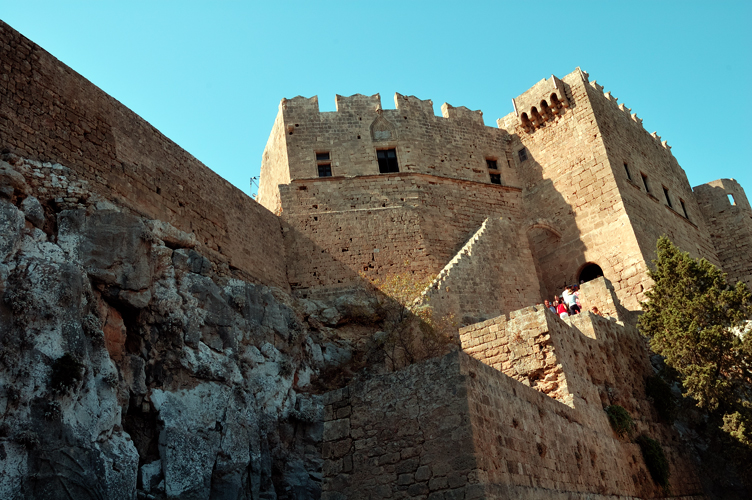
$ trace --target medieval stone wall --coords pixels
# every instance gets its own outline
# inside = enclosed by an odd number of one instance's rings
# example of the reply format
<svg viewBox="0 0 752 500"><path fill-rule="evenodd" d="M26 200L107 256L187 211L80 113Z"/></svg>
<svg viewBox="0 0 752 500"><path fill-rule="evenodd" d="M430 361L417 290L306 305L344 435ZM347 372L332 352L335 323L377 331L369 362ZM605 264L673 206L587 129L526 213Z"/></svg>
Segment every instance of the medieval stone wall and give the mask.
<svg viewBox="0 0 752 500"><path fill-rule="evenodd" d="M323 498L424 498L427 494L439 498L525 498L530 499L571 498L656 498L664 495L650 480L638 446L618 439L608 426L606 414L600 409L600 422L593 427L590 417L522 384L460 351L389 375L376 377L325 396L324 459ZM672 470L672 494L678 498L702 494L691 464L681 459L676 449L664 443Z"/></svg>
<svg viewBox="0 0 752 500"><path fill-rule="evenodd" d="M520 189L510 187L448 179L420 174L397 173L354 177L350 179L332 177L292 181L289 185L280 186L290 282L293 288L302 289L352 283L360 273L373 277L394 272L415 272L417 279L436 275L477 230L488 216L503 217L518 221L521 217ZM513 271L521 276L535 271L521 267Z"/></svg>
<svg viewBox="0 0 752 500"><path fill-rule="evenodd" d="M288 289L280 224L275 216L198 161L134 113L4 23L0 22L0 57L3 62L3 76L0 80L0 149L27 158L68 167L67 180L87 181L89 189L121 204L144 216L168 222L183 231L195 233L200 245L213 256L258 282Z"/></svg>
<svg viewBox="0 0 752 500"><path fill-rule="evenodd" d="M381 110L380 95L366 96L358 94L350 97L336 96L337 111L319 113L318 97L286 99L281 102L279 114L283 119L284 137L275 128L269 141L269 155L264 157L263 171L267 172L279 167L283 154L287 155L289 175L292 180L319 177L316 158L316 153L329 153L332 176L350 176L378 174L377 150L395 148L400 172L415 172L485 183L491 183L487 160L496 160L502 185L518 185L517 177L506 156L508 138L505 131L483 125L482 112L445 104L442 109L444 117L435 117L432 102L409 96L395 95L396 110ZM262 175L262 181L272 186L262 188L264 196L259 200L271 209L271 198L266 195L267 189L274 189L279 180L272 175L267 179ZM278 150L275 143L283 141L287 144L285 151Z"/></svg>
<svg viewBox="0 0 752 500"><path fill-rule="evenodd" d="M603 87L594 82L589 82L586 86L595 114L599 131L607 152L614 180L618 186L620 197L629 218L629 222L640 246L643 259L635 265L633 270L624 273L628 286L638 298L645 299L639 291L652 285L645 273L645 265L655 258L656 242L661 235L667 235L675 244L695 257L704 257L715 264L719 264L714 247L685 173L671 153L670 148L656 133L649 134L643 127L640 119L621 103L608 92L604 94Z"/></svg>
<svg viewBox="0 0 752 500"><path fill-rule="evenodd" d="M741 186L734 179L720 179L694 188L695 193L699 207L709 231L723 270L728 274L729 282L742 281L752 287L752 212L749 202Z"/></svg>
<svg viewBox="0 0 752 500"><path fill-rule="evenodd" d="M542 290L548 299L560 292L564 286L578 281L580 271L588 262L599 265L620 296L633 307L638 306L629 282L642 258L640 248L631 229L611 170L583 75L578 70L560 79L569 105L538 128L526 130L515 112L499 120L499 126L513 134L512 152L523 179L525 210L530 228L528 234L542 280ZM549 98L550 89L537 86L516 99L521 102L541 102ZM540 92L537 98L531 95Z"/></svg>
<svg viewBox="0 0 752 500"><path fill-rule="evenodd" d="M278 185L290 183L290 172L288 166L287 148L285 135L284 118L280 111L276 118L262 157L259 187L257 197L258 202L277 215L281 214L281 203Z"/></svg>

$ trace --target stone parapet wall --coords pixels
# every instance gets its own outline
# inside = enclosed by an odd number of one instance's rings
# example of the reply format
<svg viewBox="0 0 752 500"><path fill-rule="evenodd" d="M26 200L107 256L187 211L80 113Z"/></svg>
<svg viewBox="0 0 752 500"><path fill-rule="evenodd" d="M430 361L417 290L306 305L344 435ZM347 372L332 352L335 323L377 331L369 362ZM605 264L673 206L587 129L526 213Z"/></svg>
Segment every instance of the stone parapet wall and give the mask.
<svg viewBox="0 0 752 500"><path fill-rule="evenodd" d="M601 408L614 403L624 407L640 421L639 415L651 415L651 407L644 395L645 378L652 374L645 341L634 327L619 322L614 318L603 318L586 312L564 320L539 305L512 312L508 318L500 317L460 329L461 348L470 355L512 378L586 414L600 416ZM588 423L593 426L603 424L598 417Z"/></svg>
<svg viewBox="0 0 752 500"><path fill-rule="evenodd" d="M58 164L68 168L64 176L70 181L87 182L89 189L146 217L165 221L186 232L195 234L200 245L214 252L215 256L257 282L287 289L284 250L279 219L209 169L134 113L0 20L0 57L3 63L3 77L0 81L0 150L50 165Z"/></svg>
<svg viewBox="0 0 752 500"><path fill-rule="evenodd" d="M324 458L323 499L366 498L464 498L583 498L654 498L665 496L651 481L637 445L618 439L609 428L606 415L600 411L603 424L594 429L580 412L524 385L461 352L457 352L389 375L375 377L325 396ZM671 492L678 498L702 494L691 464L681 459L675 448L663 442L672 468Z"/></svg>
<svg viewBox="0 0 752 500"><path fill-rule="evenodd" d="M377 150L395 148L400 172L414 172L487 183L491 182L486 159L496 160L503 185L518 185L516 173L507 159L508 137L506 131L484 126L481 112L444 104L442 116L435 116L432 102L411 96L395 95L396 110L382 109L380 95L366 96L357 94L352 96L336 96L337 112L319 112L318 97L282 99L278 117L283 123L282 133L276 129L272 132L261 172L269 172L269 179L262 177L262 183L269 183L269 189L276 189L277 176L270 171L279 168L287 170L291 179L305 179L318 177L316 153L329 153L332 175L349 177L378 174ZM282 141L287 147L283 151L270 146ZM266 193L262 203L267 203Z"/></svg>
<svg viewBox="0 0 752 500"><path fill-rule="evenodd" d="M356 177L348 179L338 177L292 181L289 185L280 186L282 201L289 280L294 290L342 285L356 281L361 273L370 278L396 272L413 272L418 279L434 276L447 264L490 215L518 220L521 215L520 191L516 188L456 180L420 174L399 173ZM513 271L521 276L536 271L521 266Z"/></svg>
<svg viewBox="0 0 752 500"><path fill-rule="evenodd" d="M694 188L700 210L708 228L720 262L722 270L727 274L730 282L742 281L746 283L748 287L752 287L752 210L742 187L734 179L720 179Z"/></svg>

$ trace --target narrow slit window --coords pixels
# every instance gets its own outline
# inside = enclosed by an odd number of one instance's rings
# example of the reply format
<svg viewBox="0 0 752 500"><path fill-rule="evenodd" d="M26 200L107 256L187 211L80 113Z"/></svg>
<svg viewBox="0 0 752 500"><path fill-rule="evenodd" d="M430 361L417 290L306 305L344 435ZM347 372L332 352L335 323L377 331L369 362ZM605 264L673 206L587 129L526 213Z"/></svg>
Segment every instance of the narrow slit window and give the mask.
<svg viewBox="0 0 752 500"><path fill-rule="evenodd" d="M688 221L689 219L685 205L684 200L680 199L680 203L684 216Z"/></svg>
<svg viewBox="0 0 752 500"><path fill-rule="evenodd" d="M650 190L647 176L646 175L641 173L643 184L647 193L650 193Z"/></svg>
<svg viewBox="0 0 752 500"><path fill-rule="evenodd" d="M624 163L624 167L628 180L632 180L631 174L629 170L628 165L627 163Z"/></svg>
<svg viewBox="0 0 752 500"><path fill-rule="evenodd" d="M520 161L523 162L527 160L528 158L527 152L526 148L523 148L518 151L518 156Z"/></svg>
<svg viewBox="0 0 752 500"><path fill-rule="evenodd" d="M385 150L377 150L377 157L379 168L379 173L394 173L399 172L397 157L395 149L389 149Z"/></svg>
<svg viewBox="0 0 752 500"><path fill-rule="evenodd" d="M671 208L673 208L669 194L669 190L664 186L663 185L663 190L667 205Z"/></svg>
<svg viewBox="0 0 752 500"><path fill-rule="evenodd" d="M733 206L736 205L734 195L729 193L728 196L729 203Z"/></svg>

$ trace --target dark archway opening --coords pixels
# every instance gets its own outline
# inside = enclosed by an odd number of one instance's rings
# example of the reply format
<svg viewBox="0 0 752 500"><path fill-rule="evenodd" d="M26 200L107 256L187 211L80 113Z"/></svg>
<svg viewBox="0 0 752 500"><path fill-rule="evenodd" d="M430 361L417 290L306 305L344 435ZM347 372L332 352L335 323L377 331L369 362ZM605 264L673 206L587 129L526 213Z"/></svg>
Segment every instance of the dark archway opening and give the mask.
<svg viewBox="0 0 752 500"><path fill-rule="evenodd" d="M580 273L579 278L579 282L588 282L597 278L603 276L602 268L596 264L587 264Z"/></svg>

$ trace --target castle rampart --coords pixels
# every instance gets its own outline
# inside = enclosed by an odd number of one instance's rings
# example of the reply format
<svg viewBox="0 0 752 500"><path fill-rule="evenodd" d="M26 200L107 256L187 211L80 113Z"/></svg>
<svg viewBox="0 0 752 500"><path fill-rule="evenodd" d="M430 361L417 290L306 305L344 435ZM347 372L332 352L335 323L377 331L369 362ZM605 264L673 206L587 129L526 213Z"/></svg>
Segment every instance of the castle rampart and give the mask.
<svg viewBox="0 0 752 500"><path fill-rule="evenodd" d="M400 172L386 175L359 176L351 179L336 177L297 180L279 187L284 208L283 217L286 222L285 239L289 261L288 271L291 287L298 290L354 284L361 272L370 277L390 272L414 272L417 278L435 275L449 262L486 218L487 214L518 220L522 217L520 192L517 188L450 179L422 174ZM508 270L521 281L527 273L535 273L531 261L529 268L521 265Z"/></svg>
<svg viewBox="0 0 752 500"><path fill-rule="evenodd" d="M705 223L708 228L720 262L723 270L727 273L731 282L742 281L752 288L752 210L742 187L734 179L721 179L695 187L694 192Z"/></svg>
<svg viewBox="0 0 752 500"><path fill-rule="evenodd" d="M603 499L651 498L664 497L663 492L651 482L637 445L618 439L609 426L605 412L601 410L598 423L580 412L524 385L463 353L458 352L389 375L376 377L325 396L324 456L325 460L322 498L388 497L400 493L406 498L421 498L432 493L450 498ZM682 447L663 445L671 466L671 498L701 498L702 490Z"/></svg>
<svg viewBox="0 0 752 500"><path fill-rule="evenodd" d="M198 161L141 118L0 20L0 57L5 65L0 83L0 149L18 156L68 167L67 177L70 182L86 181L89 189L110 199L115 199L135 212L149 218L163 220L186 232L195 234L201 248L218 260L258 282L287 289L284 252L279 219Z"/></svg>

